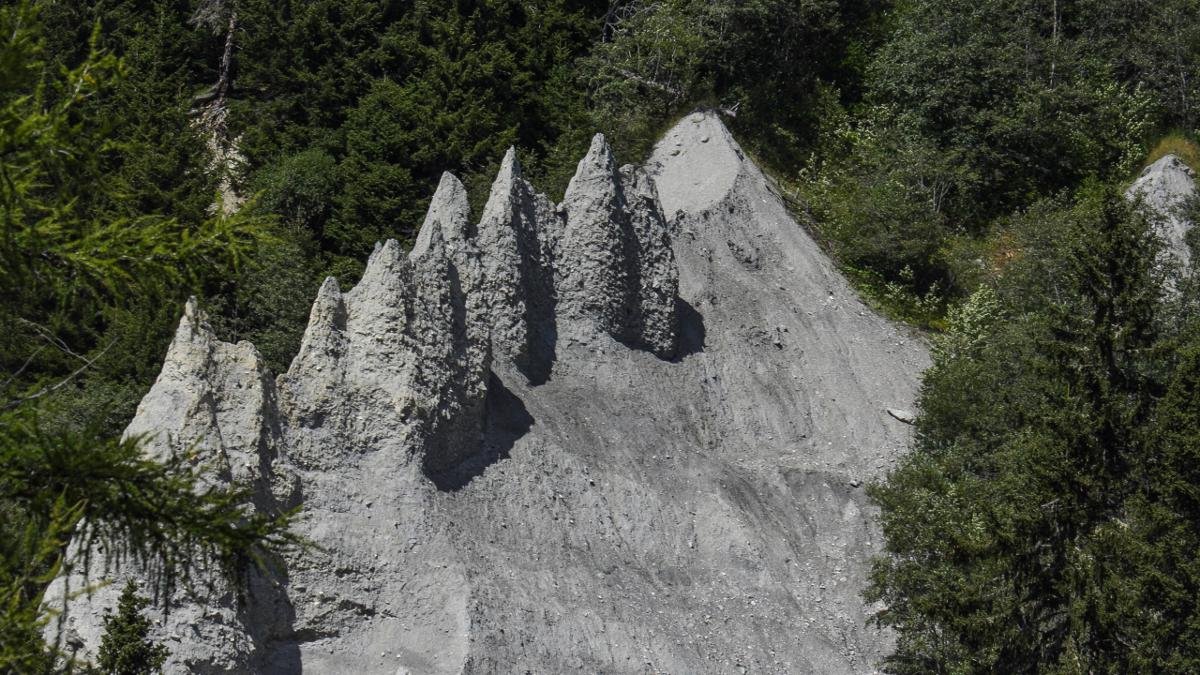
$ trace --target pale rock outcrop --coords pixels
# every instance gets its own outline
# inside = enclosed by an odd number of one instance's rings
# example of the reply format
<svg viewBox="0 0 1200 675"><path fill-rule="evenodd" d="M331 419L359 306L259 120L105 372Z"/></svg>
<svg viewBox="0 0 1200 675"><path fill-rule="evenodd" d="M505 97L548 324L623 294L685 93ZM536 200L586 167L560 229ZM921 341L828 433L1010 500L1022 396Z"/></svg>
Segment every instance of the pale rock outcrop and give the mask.
<svg viewBox="0 0 1200 675"><path fill-rule="evenodd" d="M429 438L425 444L424 463L426 472L435 475L451 470L477 451L482 441L483 408L491 364L488 309L483 301L480 257L472 237L466 191L457 178L446 172L442 178L410 255L418 271L419 286L416 293L426 307L435 307L427 327L416 326L422 338L420 363L425 374L423 378L434 388L427 396L435 403L431 412Z"/></svg>
<svg viewBox="0 0 1200 675"><path fill-rule="evenodd" d="M619 339L630 340L636 327L635 317L638 311L638 299L630 263L635 259L634 241L616 163L604 136L597 134L568 186L560 210L565 214L566 222L559 251L557 289L559 300L559 322L563 333L570 334L571 325L584 323L584 337L598 330Z"/></svg>
<svg viewBox="0 0 1200 675"><path fill-rule="evenodd" d="M496 358L511 359L531 379L544 379L555 337L554 315L553 256L561 230L561 223L555 215L552 203L545 196L537 194L523 177L514 150L510 148L503 160L499 173L494 182L477 231L477 247L480 252L483 305L488 308L491 347Z"/></svg>
<svg viewBox="0 0 1200 675"><path fill-rule="evenodd" d="M662 358L673 357L678 347L678 295L679 273L672 246L675 232L672 226L664 218L654 182L645 170L629 165L621 168L621 183L635 241L636 264L630 266L637 298L637 316L633 324L637 342Z"/></svg>
<svg viewBox="0 0 1200 675"><path fill-rule="evenodd" d="M126 436L144 436L147 454L160 459L183 457L192 464L204 467L207 479L217 486L250 490L253 508L273 514L293 506L298 495L296 476L282 452L275 385L254 346L246 342L231 344L218 340L193 298L188 303L159 375L126 431ZM242 671L286 632L290 609L278 581L248 569L248 589L256 598L252 606L243 602L242 589L235 588L212 563L173 595L168 612L153 608L159 640L171 650L171 669L195 673L221 673ZM95 649L103 632L103 611L114 609L126 578L143 579L152 573L118 550L93 549L90 569L75 568L54 582L46 594L51 606L61 606L62 598L106 578L112 582L70 602L62 618L66 642ZM83 554L75 545L69 557L81 563Z"/></svg>
<svg viewBox="0 0 1200 675"><path fill-rule="evenodd" d="M1184 269L1191 264L1191 253L1185 237L1193 224L1183 212L1185 205L1196 195L1195 172L1174 154L1168 154L1146 167L1127 192L1127 196L1132 199L1140 197L1155 217L1154 222L1158 234L1165 244L1164 257L1173 266Z"/></svg>
<svg viewBox="0 0 1200 675"><path fill-rule="evenodd" d="M432 199L423 224L413 245L410 256L415 258L422 256L430 244L433 232L438 229L446 242L451 256L458 265L462 265L468 254L464 247L471 245L475 235L470 220L470 212L466 189L454 175L448 172L444 172Z"/></svg>
<svg viewBox="0 0 1200 675"><path fill-rule="evenodd" d="M676 317L677 273L671 249L669 231L662 216L653 184L645 173L630 166L619 171L605 136L597 134L569 185L559 209L566 221L556 262L556 282L560 336L585 343L599 331L629 345L645 348L666 359L673 355L676 347Z"/></svg>
<svg viewBox="0 0 1200 675"><path fill-rule="evenodd" d="M408 453L407 439L417 401L412 385L416 367L415 337L408 332L413 302L412 265L395 240L376 247L356 288L343 295L334 279L327 279L320 289L299 353L280 382L280 395L289 419L287 426L288 442L296 462L305 468L335 468L352 462L365 450L387 452L400 462Z"/></svg>
<svg viewBox="0 0 1200 675"><path fill-rule="evenodd" d="M462 318L457 316L452 262L442 235L442 223L453 225L454 209L446 210L446 218L433 214L411 259L393 239L376 247L358 284L343 296L332 279L322 286L300 352L280 384L286 442L301 472L305 509L295 529L319 551L293 557L288 564L289 589L294 599L293 641L274 662L291 663L290 654L300 654L305 668L327 673L374 668L383 650L391 650L388 662L430 672L452 672L463 648L453 637L465 631L465 581L452 565L454 558L437 532L429 532L419 514L425 512L422 468L426 451L446 452L445 447L429 448L429 440L440 426L453 423L452 414L467 385L450 381L462 372ZM406 565L404 553L417 542L426 553L448 562L435 568ZM421 648L400 648L406 637L426 632L446 633L440 640L420 639ZM440 663L439 669L420 664Z"/></svg>
<svg viewBox="0 0 1200 675"><path fill-rule="evenodd" d="M911 428L886 411L911 410L927 355L921 342L878 317L861 303L713 114L687 116L660 142L646 168L618 168L603 137L596 138L558 207L522 179L514 151L506 155L478 225L471 226L465 189L445 175L410 254L391 240L376 248L358 285L344 294L332 278L318 292L300 351L276 389L249 346L224 345L199 329L193 306L133 429L153 429L186 445L199 437L199 458L217 463L214 479L254 483L266 507L301 503L297 532L316 546L292 554L246 589L241 604L229 592L206 605L182 594L159 634L173 650L169 670L290 673L688 672L872 672L892 638L869 627L861 592L879 536L862 483L882 475L910 440ZM96 617L112 596L74 600L71 616L93 627L77 630L85 654L97 647Z"/></svg>

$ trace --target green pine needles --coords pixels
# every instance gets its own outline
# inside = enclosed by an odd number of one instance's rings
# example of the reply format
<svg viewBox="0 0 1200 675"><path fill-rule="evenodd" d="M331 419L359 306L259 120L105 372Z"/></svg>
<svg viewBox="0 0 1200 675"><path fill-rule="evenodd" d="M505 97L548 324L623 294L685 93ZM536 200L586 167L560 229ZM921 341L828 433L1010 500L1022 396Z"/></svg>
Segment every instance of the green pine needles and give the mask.
<svg viewBox="0 0 1200 675"><path fill-rule="evenodd" d="M0 672L49 672L69 665L52 638L54 609L43 605L45 587L69 565L88 565L88 559L68 556L68 542L75 541L82 552L101 542L120 561L150 568L164 591L203 567L217 567L236 579L256 558L296 543L286 530L290 514L252 514L243 491L216 489L200 478L204 468L177 458L159 462L145 456L140 438L120 438L116 432L128 419L112 412L140 397L139 369L157 369L163 342L155 321L177 321L179 304L189 291L238 268L251 250L271 241L264 220L241 216L214 216L182 208L147 210L154 188L127 172L137 153L135 116L109 106L128 81L123 61L103 50L96 30L82 59L66 66L48 60L40 3L24 2L0 5L0 213L0 502ZM162 652L117 645L108 650L113 672L148 672L162 663ZM140 606L129 596L111 629L127 637L141 628L129 617ZM149 343L150 358L134 358Z"/></svg>
<svg viewBox="0 0 1200 675"><path fill-rule="evenodd" d="M140 611L149 604L148 600L138 595L136 583L129 580L120 595L116 614L108 613L104 619L105 631L100 646L97 664L102 672L112 675L152 675L159 672L169 653L165 646L152 643L149 639L151 623Z"/></svg>
<svg viewBox="0 0 1200 675"><path fill-rule="evenodd" d="M1022 258L1012 264L995 291L984 289L955 314L924 382L916 448L871 495L881 507L887 554L876 560L868 597L885 605L876 621L898 631L897 650L885 663L892 673L1195 672L1200 666L1200 612L1194 602L1200 590L1198 501L1196 351L1200 341L1194 278L1183 281L1178 297L1166 292L1146 219L1115 190L1090 189L1069 209L1048 203L1032 210L1015 227L1021 234Z"/></svg>

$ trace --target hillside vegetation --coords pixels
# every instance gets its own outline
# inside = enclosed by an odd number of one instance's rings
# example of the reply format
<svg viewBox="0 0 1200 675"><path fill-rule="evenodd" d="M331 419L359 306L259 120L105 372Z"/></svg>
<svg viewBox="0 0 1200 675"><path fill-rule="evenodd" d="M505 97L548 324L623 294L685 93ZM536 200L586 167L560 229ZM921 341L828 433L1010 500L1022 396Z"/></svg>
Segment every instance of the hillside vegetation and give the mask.
<svg viewBox="0 0 1200 675"><path fill-rule="evenodd" d="M892 672L1188 672L1200 669L1200 474L1200 284L1189 271L1163 269L1147 215L1121 195L1143 166L1169 152L1200 169L1200 7L1192 0L537 0L25 0L0 5L0 322L0 672L51 669L39 598L79 528L114 542L133 534L131 551L185 575L202 557L224 562L247 550L288 546L287 517L245 521L236 495L205 491L187 462L165 467L139 456L137 440L119 436L154 378L186 297L197 294L224 339L253 341L276 373L295 355L316 289L328 274L352 286L377 240L411 242L443 170L460 174L478 209L507 146L515 146L528 175L558 198L595 131L604 132L624 159L642 158L671 122L696 107L719 108L747 150L774 174L790 202L860 291L886 313L931 331L936 363L925 379L915 449L886 482L873 487L888 541L867 594L884 603L877 620L899 634Z"/></svg>

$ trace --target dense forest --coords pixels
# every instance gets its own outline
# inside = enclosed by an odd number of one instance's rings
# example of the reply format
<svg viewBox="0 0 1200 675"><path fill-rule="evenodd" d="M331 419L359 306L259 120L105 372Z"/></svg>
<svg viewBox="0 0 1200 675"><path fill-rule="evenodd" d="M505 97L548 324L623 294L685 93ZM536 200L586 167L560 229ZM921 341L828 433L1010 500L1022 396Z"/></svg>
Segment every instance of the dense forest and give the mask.
<svg viewBox="0 0 1200 675"><path fill-rule="evenodd" d="M506 148L514 145L531 180L559 198L594 131L604 131L624 159L643 158L662 130L691 109L715 107L865 298L889 315L928 332L935 363L924 380L916 447L886 481L872 487L888 541L867 594L885 607L875 619L899 635L890 672L1193 672L1200 664L1200 278L1162 265L1147 213L1122 194L1144 165L1171 151L1200 169L1200 6L1192 0L453 0L23 0L0 5L0 379L0 672L53 671L59 646L43 640L42 590L64 563L65 542L81 532L162 564L168 584L204 559L228 563L245 552L297 545L285 531L290 514L246 520L237 495L207 490L190 463L156 464L120 433L154 378L186 297L197 295L225 339L253 341L275 372L284 372L296 351L317 286L328 275L352 287L377 240L411 242L442 170L461 175L478 210ZM136 625L135 597L121 611Z"/></svg>

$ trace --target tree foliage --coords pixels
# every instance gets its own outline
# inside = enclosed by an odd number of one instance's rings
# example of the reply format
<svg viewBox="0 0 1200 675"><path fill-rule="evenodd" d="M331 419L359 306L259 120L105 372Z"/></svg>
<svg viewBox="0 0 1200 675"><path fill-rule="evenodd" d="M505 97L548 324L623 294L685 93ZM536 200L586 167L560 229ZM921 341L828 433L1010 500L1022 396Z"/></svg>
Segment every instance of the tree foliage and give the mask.
<svg viewBox="0 0 1200 675"><path fill-rule="evenodd" d="M955 314L924 383L916 449L872 494L882 508L887 554L876 561L870 597L887 605L876 619L898 630L898 651L887 661L891 672L1187 672L1200 664L1200 643L1187 639L1195 608L1180 599L1195 589L1194 550L1183 551L1200 533L1193 504L1181 499L1179 489L1196 477L1182 459L1194 451L1191 347L1176 352L1176 346L1194 341L1194 319L1182 334L1173 325L1174 301L1164 295L1156 244L1141 213L1115 191L1092 188L1069 210L1047 204L1028 212L1017 226L1025 238L1024 258L1005 274L998 293L982 290Z"/></svg>
<svg viewBox="0 0 1200 675"><path fill-rule="evenodd" d="M850 3L833 0L755 0L700 2L692 0L636 1L615 4L605 28L605 37L581 63L581 73L597 112L597 122L637 156L645 152L660 132L663 122L698 105L721 106L737 112L736 126L748 132L755 148L771 163L792 168L811 142L814 123L811 103L819 76L832 74L845 65L848 48L860 36L857 24L879 9L880 2Z"/></svg>
<svg viewBox="0 0 1200 675"><path fill-rule="evenodd" d="M111 405L80 406L89 376L103 380L106 368L117 371L109 383L129 382L127 366L104 361L111 352L146 342L148 307L172 307L189 290L242 263L249 252L270 238L261 220L242 216L172 216L150 207L180 203L157 183L137 179L151 164L126 172L142 150L130 140L140 120L115 116L108 107L120 91L127 65L103 48L95 30L80 61L67 66L49 57L37 5L24 2L0 7L0 123L0 323L5 326L0 345L0 530L1 670L31 672L48 668L55 656L40 639L49 617L41 599L46 585L66 564L87 563L66 558L67 539L81 542L81 551L100 541L126 558L158 568L165 585L209 563L235 572L243 559L263 549L290 545L286 514L249 515L242 493L205 487L198 468L180 458L161 462L144 457L139 438L119 439L100 412Z"/></svg>
<svg viewBox="0 0 1200 675"><path fill-rule="evenodd" d="M870 66L871 98L882 106L879 112L913 128L969 171L947 205L962 218L979 218L1004 213L1038 195L1051 194L1093 173L1128 172L1148 129L1154 99L1143 94L1144 83L1140 79L1120 77L1121 55L1114 25L1096 25L1094 5L1106 3L1013 1L1009 2L944 2L905 3L895 12L895 29Z"/></svg>
<svg viewBox="0 0 1200 675"><path fill-rule="evenodd" d="M128 581L119 597L117 611L106 615L104 620L105 630L99 650L97 665L106 673L114 675L152 675L160 670L169 653L165 646L152 643L149 639L150 621L141 614L141 610L150 602L137 594L137 585L132 581Z"/></svg>
<svg viewBox="0 0 1200 675"><path fill-rule="evenodd" d="M1139 169L1151 137L1175 126L1191 130L1195 122L1192 70L1200 55L1199 14L1194 2L1133 3L1087 0L963 2L959 0L936 0L929 2L896 2L883 16L884 31L866 58L860 99L821 104L819 149L801 179L818 215L818 225L846 263L908 287L912 294L925 295L935 283L952 297L962 297L990 273L985 262L1007 246L1006 221L1015 211L1096 178L1117 183ZM899 275L907 268L913 271L907 281Z"/></svg>
<svg viewBox="0 0 1200 675"><path fill-rule="evenodd" d="M317 245L340 270L362 259L382 237L412 238L441 172L451 168L462 174L476 196L483 194L507 146L520 145L527 153L525 163L533 173L560 172L562 167L542 162L560 138L585 150L589 123L580 120L585 106L565 76L573 58L585 50L605 4L597 2L429 2L403 3L380 0L277 2L244 1L239 6L241 40L233 123L251 163L252 178L274 193L298 193L322 183L321 194L307 190L308 206L301 218L289 222L309 229ZM284 219L300 216L281 205Z"/></svg>
<svg viewBox="0 0 1200 675"><path fill-rule="evenodd" d="M273 370L284 371L298 347L312 296L325 274L352 285L377 239L410 240L443 170L462 176L478 210L505 148L516 145L527 173L552 194L562 190L594 131L606 131L623 159L637 162L674 118L697 107L718 108L755 159L787 179L815 232L869 296L922 326L944 327L923 390L917 449L873 494L883 508L887 553L876 565L871 596L887 603L879 621L898 630L898 649L887 665L896 672L1035 671L1195 671L1198 617L1196 428L1200 428L1200 279L1188 278L1165 297L1144 217L1118 195L1156 135L1195 138L1200 9L1193 0L1130 3L1113 0L451 0L25 0L0 9L0 325L0 670L34 672L52 667L40 593L62 568L68 539L103 541L127 558L163 570L165 582L202 564L238 570L240 554L289 545L282 514L248 519L241 494L209 490L188 463L149 461L121 431L156 374L184 296L200 294L224 338L254 340ZM239 213L217 215L217 192L233 187L249 200ZM217 146L236 149L246 161L217 165Z"/></svg>

